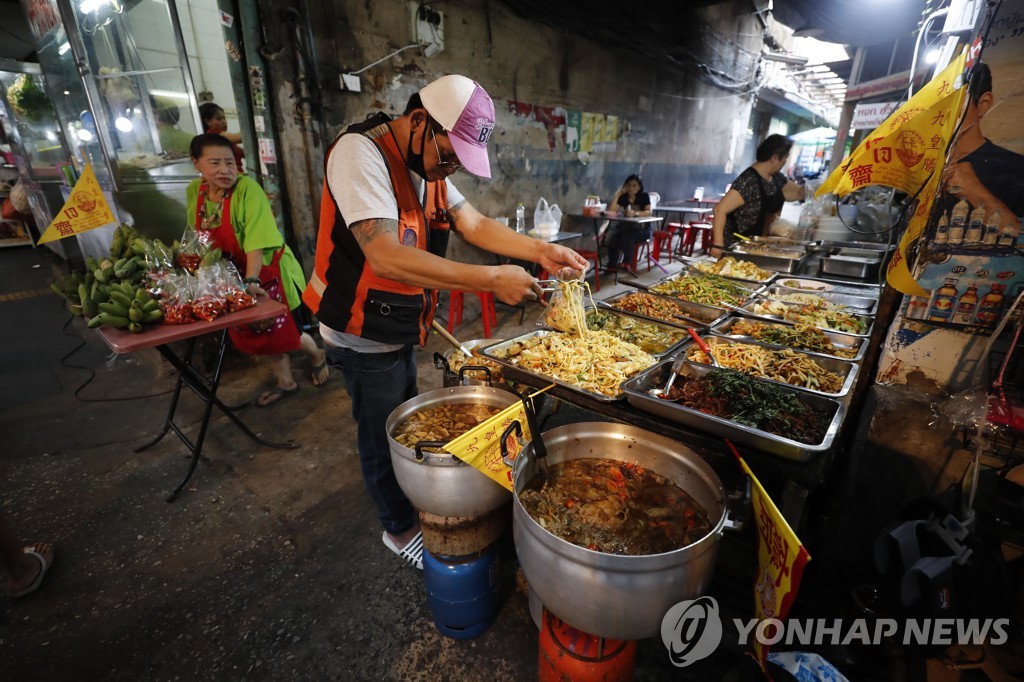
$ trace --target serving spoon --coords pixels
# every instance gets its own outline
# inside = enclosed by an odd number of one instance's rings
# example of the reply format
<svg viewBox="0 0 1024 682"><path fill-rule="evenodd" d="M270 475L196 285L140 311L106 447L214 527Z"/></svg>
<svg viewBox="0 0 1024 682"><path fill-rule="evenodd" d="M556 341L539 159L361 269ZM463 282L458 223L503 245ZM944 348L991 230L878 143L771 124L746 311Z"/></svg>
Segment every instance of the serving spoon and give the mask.
<svg viewBox="0 0 1024 682"><path fill-rule="evenodd" d="M433 329L438 332L441 336L458 350L465 354L468 357L473 357L473 352L453 336L435 319L432 322Z"/></svg>

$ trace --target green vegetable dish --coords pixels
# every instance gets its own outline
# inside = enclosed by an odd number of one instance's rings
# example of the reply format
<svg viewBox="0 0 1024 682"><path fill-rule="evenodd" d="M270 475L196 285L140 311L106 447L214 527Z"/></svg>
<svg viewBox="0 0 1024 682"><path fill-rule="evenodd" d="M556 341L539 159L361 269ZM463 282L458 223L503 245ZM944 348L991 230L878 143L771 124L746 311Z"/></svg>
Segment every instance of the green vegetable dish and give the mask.
<svg viewBox="0 0 1024 682"><path fill-rule="evenodd" d="M679 377L669 392L662 397L694 410L720 417L789 439L812 445L823 442L829 420L827 415L814 410L794 394L775 384L755 379L739 371L728 369L714 369L699 377Z"/></svg>
<svg viewBox="0 0 1024 682"><path fill-rule="evenodd" d="M662 282L650 287L651 292L662 294L706 305L720 306L724 303L734 306L743 306L751 296L751 291L738 283L718 275L704 274L705 275L684 276Z"/></svg>
<svg viewBox="0 0 1024 682"><path fill-rule="evenodd" d="M683 339L688 334L680 330L670 330L658 325L625 315L609 313L597 310L588 310L586 314L587 327L592 331L605 331L626 342L634 344L646 352L653 355L659 355Z"/></svg>

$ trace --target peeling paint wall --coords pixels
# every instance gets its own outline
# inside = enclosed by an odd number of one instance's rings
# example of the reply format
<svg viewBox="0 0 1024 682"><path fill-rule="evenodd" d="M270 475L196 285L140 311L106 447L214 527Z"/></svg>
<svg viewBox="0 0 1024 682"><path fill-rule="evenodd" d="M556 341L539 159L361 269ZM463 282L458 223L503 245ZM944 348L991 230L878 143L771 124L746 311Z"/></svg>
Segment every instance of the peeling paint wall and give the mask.
<svg viewBox="0 0 1024 682"><path fill-rule="evenodd" d="M409 96L432 79L447 73L460 73L480 82L496 102L497 124L490 148L493 179L484 182L462 172L453 179L471 203L487 215L511 216L518 201L525 203L528 217L540 196L560 205L565 213L577 212L587 195L597 194L608 200L629 173L640 172L649 191L659 191L663 201L690 197L695 187L704 186L708 194L720 192L751 159L741 158L751 105L749 97L737 96L696 79L694 69L670 68L629 49L605 45L516 15L505 4L492 0L468 0L436 6L446 15L444 51L429 59L417 48L407 50L361 73L362 92L342 92L338 76L360 69L413 42L409 3L402 0L335 1L309 4L309 21L313 36L312 54L322 87L322 117L327 141L346 125L380 109L399 116ZM300 157L309 151L315 172L322 174L322 147L306 150L295 119L294 66L288 45L289 34L281 19L286 5L281 1L263 0L265 35L270 49L282 48L281 55L272 60L271 80L281 109L283 161L297 224L311 221L320 197L303 188L320 186L322 175L312 182L294 177L308 164ZM591 152L588 156L565 151L563 131L555 131L556 150L549 148L550 132L542 123L517 117L507 109L509 99L534 105L617 116L622 134L612 151ZM752 52L760 51L762 26L748 2L740 0L692 12ZM299 238L306 268L311 268L313 240ZM472 257L456 244L454 257Z"/></svg>

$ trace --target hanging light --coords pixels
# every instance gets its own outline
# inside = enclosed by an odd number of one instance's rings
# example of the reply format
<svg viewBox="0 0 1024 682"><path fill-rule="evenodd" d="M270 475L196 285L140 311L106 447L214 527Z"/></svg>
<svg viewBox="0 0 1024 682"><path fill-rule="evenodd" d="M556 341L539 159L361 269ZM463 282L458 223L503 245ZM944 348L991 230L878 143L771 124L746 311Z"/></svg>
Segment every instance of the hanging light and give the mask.
<svg viewBox="0 0 1024 682"><path fill-rule="evenodd" d="M127 118L123 116L120 116L115 119L115 126L119 131L127 133L132 131L134 127L132 121Z"/></svg>

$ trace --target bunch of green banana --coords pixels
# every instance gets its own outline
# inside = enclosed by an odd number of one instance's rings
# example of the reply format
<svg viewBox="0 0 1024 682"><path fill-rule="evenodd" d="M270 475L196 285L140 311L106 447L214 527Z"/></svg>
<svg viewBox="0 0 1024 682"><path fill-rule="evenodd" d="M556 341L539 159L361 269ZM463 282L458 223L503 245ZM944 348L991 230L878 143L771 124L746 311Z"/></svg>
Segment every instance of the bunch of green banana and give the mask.
<svg viewBox="0 0 1024 682"><path fill-rule="evenodd" d="M141 253L136 252L136 248L135 241L139 239L139 235L134 226L124 224L117 227L114 232L109 253L109 257L112 261L116 261L121 258L126 258L136 255L144 255L144 239L141 248L143 249Z"/></svg>
<svg viewBox="0 0 1024 682"><path fill-rule="evenodd" d="M117 328L125 328L134 333L142 332L144 324L152 324L160 321L164 317L157 300L153 299L144 287L131 285L128 281L109 286L109 300L96 305L97 313L90 317L87 327L92 328L107 325Z"/></svg>

